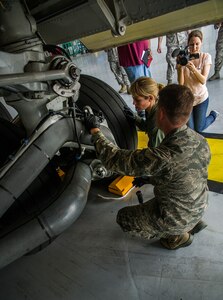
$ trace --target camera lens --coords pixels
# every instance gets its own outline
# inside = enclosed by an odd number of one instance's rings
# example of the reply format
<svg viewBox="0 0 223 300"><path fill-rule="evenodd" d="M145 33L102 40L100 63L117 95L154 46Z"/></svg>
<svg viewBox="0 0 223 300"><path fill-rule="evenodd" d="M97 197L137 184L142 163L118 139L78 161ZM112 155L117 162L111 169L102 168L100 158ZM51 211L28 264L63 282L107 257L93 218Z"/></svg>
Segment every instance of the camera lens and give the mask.
<svg viewBox="0 0 223 300"><path fill-rule="evenodd" d="M181 57L179 61L180 65L185 66L188 62L188 57L186 56L182 56L184 57Z"/></svg>

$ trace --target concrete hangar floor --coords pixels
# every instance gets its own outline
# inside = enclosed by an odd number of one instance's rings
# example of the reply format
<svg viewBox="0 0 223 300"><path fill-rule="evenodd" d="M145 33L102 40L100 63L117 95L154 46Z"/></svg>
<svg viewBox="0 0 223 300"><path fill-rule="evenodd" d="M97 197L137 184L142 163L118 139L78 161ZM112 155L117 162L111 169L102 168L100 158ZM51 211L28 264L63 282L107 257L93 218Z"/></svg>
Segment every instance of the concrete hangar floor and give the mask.
<svg viewBox="0 0 223 300"><path fill-rule="evenodd" d="M223 199L222 189L217 191L213 189L209 192L209 206L204 217L209 226L196 236L191 246L174 251L169 251L161 247L158 241L145 241L129 237L123 233L115 222L117 211L124 206L138 203L134 190L123 200L104 200L97 195L109 195L105 187L94 185L92 189L85 209L78 220L49 246L37 254L23 257L9 265L0 271L0 287L2 300L22 300L26 299L37 300L49 299L80 300L123 300L127 299L132 300L180 299L187 300L221 300L223 296ZM75 59L83 74L89 74L109 83L117 91L119 87L107 63L106 53L103 51L95 54L86 54ZM216 109L221 113L217 121L206 130L207 134L214 133L221 135L223 128L223 104L222 100L223 88L223 72L222 79L208 83L210 98L209 110ZM165 41L163 41L163 49L162 54L156 54L157 38L151 41L154 58L151 69L153 77L159 82L166 83ZM215 50L215 42L217 33L212 26L202 28L205 41L202 50L211 53L214 62ZM216 154L219 160L211 165L213 170L221 168L218 177L208 178L222 182L222 168L219 164L222 159L223 148L220 139L221 151ZM153 196L152 187L149 185L142 188L145 201ZM127 104L132 108L132 101L130 95L124 94L123 97ZM213 65L210 73L213 74Z"/></svg>

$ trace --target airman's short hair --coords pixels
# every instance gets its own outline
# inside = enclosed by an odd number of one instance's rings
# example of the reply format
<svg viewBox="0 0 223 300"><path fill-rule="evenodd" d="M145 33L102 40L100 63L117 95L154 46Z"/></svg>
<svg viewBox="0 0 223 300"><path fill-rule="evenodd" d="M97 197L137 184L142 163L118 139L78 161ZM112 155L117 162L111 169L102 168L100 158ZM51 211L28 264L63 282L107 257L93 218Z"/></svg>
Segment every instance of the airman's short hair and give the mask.
<svg viewBox="0 0 223 300"><path fill-rule="evenodd" d="M190 116L193 107L194 99L194 98L193 94L189 88L183 85L173 84L171 84L162 89L159 93L159 97L158 106L164 108L165 111L168 118L170 122L174 125L186 124Z"/></svg>

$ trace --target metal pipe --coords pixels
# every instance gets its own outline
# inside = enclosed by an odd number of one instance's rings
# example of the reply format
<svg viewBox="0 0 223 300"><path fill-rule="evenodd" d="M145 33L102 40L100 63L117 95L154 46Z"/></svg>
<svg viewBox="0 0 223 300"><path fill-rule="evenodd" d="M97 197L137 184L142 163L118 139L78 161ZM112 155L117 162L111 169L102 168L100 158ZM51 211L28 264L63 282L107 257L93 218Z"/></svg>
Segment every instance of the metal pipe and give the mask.
<svg viewBox="0 0 223 300"><path fill-rule="evenodd" d="M43 132L26 150L11 166L0 180L0 218L6 211L40 173L49 162L55 154L67 141L71 141L74 139L73 130L73 126L72 119L64 118L59 120ZM81 124L77 123L78 127L78 132L82 131L81 130Z"/></svg>
<svg viewBox="0 0 223 300"><path fill-rule="evenodd" d="M39 72L38 72L17 73L8 75L0 75L0 87L3 87L9 85L9 86L14 85L35 82L47 81L59 79L71 79L67 75L65 70L49 70L51 71Z"/></svg>
<svg viewBox="0 0 223 300"><path fill-rule="evenodd" d="M32 250L62 233L65 230L77 219L85 207L91 183L91 171L88 165L79 162L76 167L74 174L69 184L65 190L51 206L50 206L41 214L27 223L11 232L0 240L0 269L22 256L28 253Z"/></svg>
<svg viewBox="0 0 223 300"><path fill-rule="evenodd" d="M41 132L39 136L17 154L12 161L0 174L0 218L7 210L15 201L28 187L50 161L58 150L68 142L76 142L74 135L74 129L73 120L69 118L58 119L50 126L46 128L43 123L44 131L38 130ZM81 137L81 145L87 144L87 146L91 147L91 136L83 130L83 124L80 120L76 120L77 132ZM115 143L114 137L112 136L111 132L107 127L102 125L101 129L106 137ZM51 125L51 122L47 123Z"/></svg>

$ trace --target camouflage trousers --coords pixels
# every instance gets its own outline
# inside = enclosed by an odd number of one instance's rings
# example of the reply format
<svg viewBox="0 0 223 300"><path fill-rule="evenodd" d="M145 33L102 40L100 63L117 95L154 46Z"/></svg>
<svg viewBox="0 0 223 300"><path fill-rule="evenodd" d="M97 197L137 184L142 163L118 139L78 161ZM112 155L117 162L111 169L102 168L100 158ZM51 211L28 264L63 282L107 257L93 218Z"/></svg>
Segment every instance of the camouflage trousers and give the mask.
<svg viewBox="0 0 223 300"><path fill-rule="evenodd" d="M196 217L196 213L192 213L190 217L188 216L185 218L182 213L180 220L176 217L173 224L168 220L163 219L160 214L160 209L157 203L157 199L154 198L144 203L139 205L130 206L123 208L118 212L117 217L117 223L119 224L123 231L128 233L132 236L139 237L146 239L159 238L166 238L171 235L179 235L189 231L201 220L202 214L200 212Z"/></svg>
<svg viewBox="0 0 223 300"><path fill-rule="evenodd" d="M216 48L215 65L215 71L218 72L219 72L223 64L223 26L221 26L218 32L218 37L216 43Z"/></svg>
<svg viewBox="0 0 223 300"><path fill-rule="evenodd" d="M121 66L120 66L118 61L111 61L109 62L111 70L114 74L117 81L119 85L125 85L130 86L130 83L127 75L125 69Z"/></svg>
<svg viewBox="0 0 223 300"><path fill-rule="evenodd" d="M166 59L167 63L167 71L166 78L168 81L173 80L174 72L175 72L176 62L176 58L173 58L172 56L172 52L178 47L167 47Z"/></svg>
<svg viewBox="0 0 223 300"><path fill-rule="evenodd" d="M166 236L156 225L152 219L151 216L156 213L155 199L152 199L142 204L131 206L123 208L118 212L116 221L119 224L123 231L128 233L132 236L139 237L146 239L166 237Z"/></svg>

